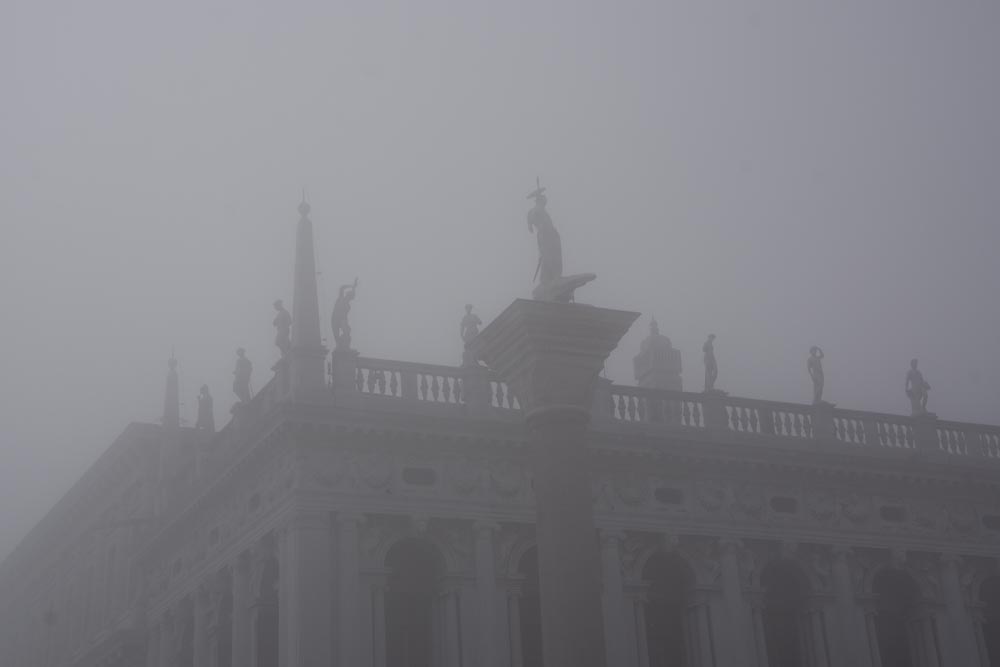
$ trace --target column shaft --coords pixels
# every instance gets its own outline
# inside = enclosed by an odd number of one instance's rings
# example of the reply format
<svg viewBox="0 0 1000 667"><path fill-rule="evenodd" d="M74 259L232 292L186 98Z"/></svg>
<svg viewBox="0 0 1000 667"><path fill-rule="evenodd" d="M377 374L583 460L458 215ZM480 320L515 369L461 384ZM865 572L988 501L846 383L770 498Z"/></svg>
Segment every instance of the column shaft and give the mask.
<svg viewBox="0 0 1000 667"><path fill-rule="evenodd" d="M359 516L350 514L342 514L337 518L337 596L337 616L338 630L336 639L339 650L339 664L345 666L357 665L361 664L360 643L361 631L359 613L360 590L359 551Z"/></svg>
<svg viewBox="0 0 1000 667"><path fill-rule="evenodd" d="M621 546L622 534L615 532L603 532L601 536L601 550L603 567L604 601L604 618L606 637L607 659L608 665L627 665L627 659L625 648L624 603L624 590L622 576Z"/></svg>
<svg viewBox="0 0 1000 667"><path fill-rule="evenodd" d="M953 655L945 656L945 661L952 664L975 665L978 659L978 651L974 634L972 620L968 613L963 597L958 569L958 559L953 556L946 556L942 562L942 590L946 607L952 640L950 643Z"/></svg>
<svg viewBox="0 0 1000 667"><path fill-rule="evenodd" d="M753 651L749 650L747 630L749 611L743 596L742 583L739 564L739 542L725 539L721 544L720 568L723 591L727 613L730 638L723 647L722 661L735 667L746 667L752 663ZM767 667L765 662L759 667Z"/></svg>
<svg viewBox="0 0 1000 667"><path fill-rule="evenodd" d="M251 666L252 627L251 622L251 583L249 559L245 557L239 557L233 568L232 597L233 604L232 611L232 661L234 667L241 665Z"/></svg>
<svg viewBox="0 0 1000 667"><path fill-rule="evenodd" d="M535 458L535 485L544 664L548 667L605 667L606 661L601 594L599 550L594 522L589 473L589 451L586 446L586 413L576 409L549 408L538 413L529 421Z"/></svg>
<svg viewBox="0 0 1000 667"><path fill-rule="evenodd" d="M490 523L479 523L475 526L476 532L476 583L479 613L478 623L478 664L484 667L492 667L499 664L495 647L496 625L496 572L493 536L497 525Z"/></svg>

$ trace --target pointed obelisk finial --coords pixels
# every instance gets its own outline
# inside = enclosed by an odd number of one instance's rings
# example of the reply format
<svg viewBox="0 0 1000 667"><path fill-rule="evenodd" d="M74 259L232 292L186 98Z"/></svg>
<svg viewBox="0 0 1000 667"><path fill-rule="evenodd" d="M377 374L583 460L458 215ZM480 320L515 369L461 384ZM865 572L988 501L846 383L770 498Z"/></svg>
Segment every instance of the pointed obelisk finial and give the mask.
<svg viewBox="0 0 1000 667"><path fill-rule="evenodd" d="M169 428L179 428L180 424L180 416L179 383L177 369L177 360L172 349L170 358L168 360L168 370L164 403L164 412L162 418L162 425Z"/></svg>
<svg viewBox="0 0 1000 667"><path fill-rule="evenodd" d="M309 215L311 208L305 197L305 188L298 209L300 219L297 226L291 337L292 343L290 358L290 393L293 400L318 401L325 396L325 365L326 350L322 344L313 238L313 227Z"/></svg>

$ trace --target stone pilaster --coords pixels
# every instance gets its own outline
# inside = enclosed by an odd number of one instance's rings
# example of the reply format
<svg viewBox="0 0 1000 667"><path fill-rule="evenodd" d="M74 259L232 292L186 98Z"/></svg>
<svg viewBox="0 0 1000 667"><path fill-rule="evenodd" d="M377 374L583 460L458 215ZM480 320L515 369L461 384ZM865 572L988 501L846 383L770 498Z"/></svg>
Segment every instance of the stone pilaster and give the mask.
<svg viewBox="0 0 1000 667"><path fill-rule="evenodd" d="M600 554L594 523L587 431L596 381L606 359L639 314L574 304L518 300L486 327L472 343L473 351L511 385L525 413L533 457L536 504L544 663L548 667L602 667L607 664L604 638Z"/></svg>
<svg viewBox="0 0 1000 667"><path fill-rule="evenodd" d="M942 590L952 639L950 643L952 655L945 658L945 662L949 664L975 665L978 660L978 650L972 624L963 596L958 569L961 563L959 557L953 554L945 554L941 560L941 576Z"/></svg>
<svg viewBox="0 0 1000 667"><path fill-rule="evenodd" d="M361 664L360 643L360 627L358 615L360 596L359 544L359 526L362 520L360 515L352 513L339 513L336 519L337 542L337 640L339 664L344 666Z"/></svg>
<svg viewBox="0 0 1000 667"><path fill-rule="evenodd" d="M720 541L720 561L722 589L731 640L721 647L725 664L741 667L747 667L755 663L750 659L754 654L748 641L747 627L750 613L744 597L738 554L743 545L737 540L725 539Z"/></svg>
<svg viewBox="0 0 1000 667"><path fill-rule="evenodd" d="M624 536L620 531L602 531L600 536L604 589L603 594L607 660L608 665L626 665L628 661L625 640L626 634L624 624L624 587L622 573L621 546Z"/></svg>
<svg viewBox="0 0 1000 667"><path fill-rule="evenodd" d="M251 569L250 558L247 553L238 557L232 568L233 573L232 592L233 599L232 618L232 665L251 665L251 651L253 642L251 616L251 603L252 599L251 582Z"/></svg>
<svg viewBox="0 0 1000 667"><path fill-rule="evenodd" d="M479 616L477 620L478 628L478 665L485 667L493 667L499 664L495 640L497 625L495 613L497 606L496 602L497 592L494 535L499 527L495 522L479 521L474 525L475 535L475 550L476 582Z"/></svg>
<svg viewBox="0 0 1000 667"><path fill-rule="evenodd" d="M329 515L322 511L300 509L286 526L280 553L280 573L279 617L282 629L280 648L282 665L286 667L328 667L331 663L331 594L332 544Z"/></svg>

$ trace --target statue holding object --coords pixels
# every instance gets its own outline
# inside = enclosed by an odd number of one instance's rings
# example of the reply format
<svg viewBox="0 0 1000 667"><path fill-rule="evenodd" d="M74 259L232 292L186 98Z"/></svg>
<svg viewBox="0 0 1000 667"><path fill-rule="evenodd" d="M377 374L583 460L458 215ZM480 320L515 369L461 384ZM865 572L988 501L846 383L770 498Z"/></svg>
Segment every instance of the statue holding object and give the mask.
<svg viewBox="0 0 1000 667"><path fill-rule="evenodd" d="M462 366L465 367L470 367L479 365L475 356L468 347L469 343L478 335L482 320L477 315L472 312L473 308L472 304L465 304L465 314L462 319L460 325L460 336L464 344Z"/></svg>
<svg viewBox="0 0 1000 667"><path fill-rule="evenodd" d="M538 283L532 294L534 299L543 301L572 302L575 289L595 279L597 275L590 273L564 276L562 272L562 258L561 239L546 209L547 199L544 187L540 186L540 182L536 178L536 189L526 196L534 200L535 206L526 214L529 231L535 233L538 242L539 258L535 273L535 279Z"/></svg>
<svg viewBox="0 0 1000 667"><path fill-rule="evenodd" d="M807 369L813 384L814 391L813 404L818 405L825 403L822 399L824 384L824 372L822 367L823 351L817 346L812 346L809 353L809 357L807 361Z"/></svg>
<svg viewBox="0 0 1000 667"><path fill-rule="evenodd" d="M342 285L339 289L338 297L335 303L331 317L331 324L335 341L335 348L349 350L351 343L351 330L348 317L352 301L355 297L358 281L356 277L353 284Z"/></svg>
<svg viewBox="0 0 1000 667"><path fill-rule="evenodd" d="M911 367L906 376L905 385L905 391L911 403L912 416L934 416L927 410L928 392L931 386L925 380L922 374L918 369L918 360L915 358L911 360Z"/></svg>

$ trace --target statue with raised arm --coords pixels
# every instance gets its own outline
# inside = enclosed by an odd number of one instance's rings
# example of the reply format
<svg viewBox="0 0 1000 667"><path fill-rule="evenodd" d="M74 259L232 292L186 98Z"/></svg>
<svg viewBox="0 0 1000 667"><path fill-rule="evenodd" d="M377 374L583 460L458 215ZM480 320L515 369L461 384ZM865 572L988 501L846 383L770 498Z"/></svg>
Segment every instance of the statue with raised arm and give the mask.
<svg viewBox="0 0 1000 667"><path fill-rule="evenodd" d="M479 334L479 328L482 324L482 320L477 315L472 312L473 306L470 304L465 304L465 314L462 319L460 325L460 336L463 342L463 355L462 366L467 367L479 365L474 355L470 350L468 344Z"/></svg>
<svg viewBox="0 0 1000 667"><path fill-rule="evenodd" d="M931 387L925 380L922 374L918 369L918 359L911 359L911 369L907 372L905 383L905 391L911 402L912 416L928 415L932 414L927 411L928 392Z"/></svg>
<svg viewBox="0 0 1000 667"><path fill-rule="evenodd" d="M536 189L526 196L534 201L534 206L527 214L528 230L536 234L539 256L534 278L538 283L533 292L533 297L537 300L563 302L573 301L574 290L596 278L595 274L579 274L568 276L563 276L561 239L546 208L547 200L544 187L540 186L540 182L536 178Z"/></svg>
<svg viewBox="0 0 1000 667"><path fill-rule="evenodd" d="M252 364L246 356L245 349L241 347L236 350L237 358L234 371L233 391L241 403L245 403L251 400L252 396L251 380L252 370Z"/></svg>
<svg viewBox="0 0 1000 667"><path fill-rule="evenodd" d="M714 384L718 376L718 368L714 350L714 346L715 334L709 334L706 341L703 346L704 363L705 371L705 382L704 393L710 393L715 392Z"/></svg>
<svg viewBox="0 0 1000 667"><path fill-rule="evenodd" d="M199 430L205 430L211 432L215 432L214 409L214 402L207 385L202 385L200 392L197 398L198 407L197 418L195 428Z"/></svg>
<svg viewBox="0 0 1000 667"><path fill-rule="evenodd" d="M283 358L291 351L291 332L292 318L290 313L284 308L282 300L278 299L272 305L277 312L273 322L276 332L275 344L279 349Z"/></svg>
<svg viewBox="0 0 1000 667"><path fill-rule="evenodd" d="M807 361L807 369L813 384L814 391L813 404L816 405L823 403L822 397L824 386L824 374L822 366L823 352L818 346L812 346L809 353L809 357Z"/></svg>
<svg viewBox="0 0 1000 667"><path fill-rule="evenodd" d="M353 284L342 285L339 289L338 297L335 303L331 317L331 322L336 349L350 349L351 339L351 330L348 317L352 301L355 297L358 281L356 277Z"/></svg>

